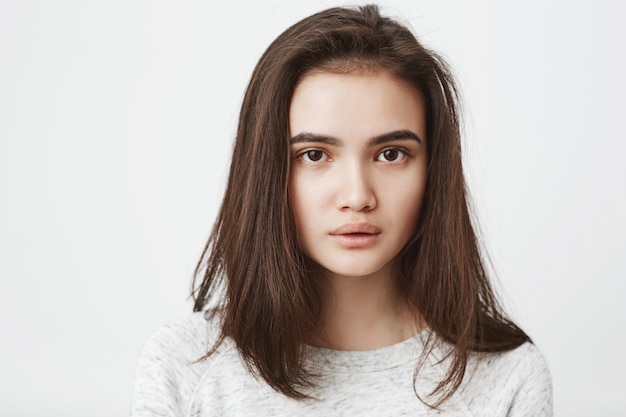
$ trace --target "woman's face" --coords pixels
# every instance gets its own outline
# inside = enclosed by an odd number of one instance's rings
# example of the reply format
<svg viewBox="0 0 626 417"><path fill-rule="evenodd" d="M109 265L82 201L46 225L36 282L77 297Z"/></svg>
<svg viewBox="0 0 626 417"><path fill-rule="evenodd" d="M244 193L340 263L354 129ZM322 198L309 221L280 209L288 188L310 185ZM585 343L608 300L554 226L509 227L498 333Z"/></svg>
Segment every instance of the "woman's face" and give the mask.
<svg viewBox="0 0 626 417"><path fill-rule="evenodd" d="M343 73L315 72L306 75L297 85L293 95L289 114L291 149L293 160L290 181L290 195L300 242L306 255L320 266L327 275L362 277L378 273L391 273L400 251L410 238L415 230L425 189L427 164L425 105L421 94L407 83L384 71Z"/></svg>

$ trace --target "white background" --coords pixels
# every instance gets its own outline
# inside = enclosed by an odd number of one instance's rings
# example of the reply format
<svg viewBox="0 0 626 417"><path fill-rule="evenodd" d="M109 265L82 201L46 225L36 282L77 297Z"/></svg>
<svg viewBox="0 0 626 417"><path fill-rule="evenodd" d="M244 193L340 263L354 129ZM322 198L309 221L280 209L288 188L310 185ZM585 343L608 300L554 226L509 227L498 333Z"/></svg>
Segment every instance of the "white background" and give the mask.
<svg viewBox="0 0 626 417"><path fill-rule="evenodd" d="M129 414L135 362L144 341L158 326L191 310L188 294L193 270L209 232L222 192L241 98L254 64L268 45L287 26L316 11L340 3L328 1L278 0L213 5L206 1L67 1L1 0L0 13L0 416L121 416ZM409 21L424 42L447 57L459 80L466 103L466 167L482 228L508 308L544 352L553 373L557 416L626 416L625 248L626 58L625 2L614 1L386 1L382 3L384 13Z"/></svg>

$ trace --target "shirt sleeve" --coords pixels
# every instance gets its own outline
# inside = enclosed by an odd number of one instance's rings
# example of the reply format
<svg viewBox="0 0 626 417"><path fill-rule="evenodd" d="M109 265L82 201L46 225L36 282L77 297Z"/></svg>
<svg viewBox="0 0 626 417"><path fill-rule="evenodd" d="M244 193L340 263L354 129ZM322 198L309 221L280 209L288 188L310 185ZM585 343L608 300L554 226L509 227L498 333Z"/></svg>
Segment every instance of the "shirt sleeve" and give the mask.
<svg viewBox="0 0 626 417"><path fill-rule="evenodd" d="M546 361L537 348L533 344L532 347L528 353L527 361L523 361L524 376L514 397L507 415L509 417L553 417L553 396L552 379Z"/></svg>
<svg viewBox="0 0 626 417"><path fill-rule="evenodd" d="M162 327L147 340L138 359L131 410L131 417L157 416L161 417L165 416L172 417L185 416L188 411L190 401L202 375L206 363L202 359L207 352L208 344L208 325L203 312L199 312L181 318Z"/></svg>
<svg viewBox="0 0 626 417"><path fill-rule="evenodd" d="M158 416L184 416L184 412L180 390L180 383L178 375L182 366L171 353L175 347L169 337L166 330L160 330L151 337L145 344L139 357L136 370L134 390L133 395L131 417Z"/></svg>

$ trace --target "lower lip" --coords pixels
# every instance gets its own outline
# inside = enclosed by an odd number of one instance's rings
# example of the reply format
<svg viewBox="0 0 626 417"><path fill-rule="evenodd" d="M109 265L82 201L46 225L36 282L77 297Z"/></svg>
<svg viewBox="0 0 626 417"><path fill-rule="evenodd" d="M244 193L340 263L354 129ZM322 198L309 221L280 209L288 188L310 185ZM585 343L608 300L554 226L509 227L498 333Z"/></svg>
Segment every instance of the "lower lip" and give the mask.
<svg viewBox="0 0 626 417"><path fill-rule="evenodd" d="M343 234L331 235L332 239L337 242L341 245L348 248L364 248L373 245L377 241L379 234L358 234Z"/></svg>

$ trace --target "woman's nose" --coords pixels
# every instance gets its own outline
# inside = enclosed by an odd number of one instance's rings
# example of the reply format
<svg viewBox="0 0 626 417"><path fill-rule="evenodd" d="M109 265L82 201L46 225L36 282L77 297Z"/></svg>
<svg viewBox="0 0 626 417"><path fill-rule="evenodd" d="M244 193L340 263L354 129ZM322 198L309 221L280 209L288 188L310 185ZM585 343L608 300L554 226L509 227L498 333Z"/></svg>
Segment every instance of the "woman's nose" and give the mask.
<svg viewBox="0 0 626 417"><path fill-rule="evenodd" d="M341 173L341 178L338 179L339 183L339 189L337 199L337 206L342 210L365 211L373 210L377 204L375 192L372 181L371 175L365 167L355 163L348 166Z"/></svg>

